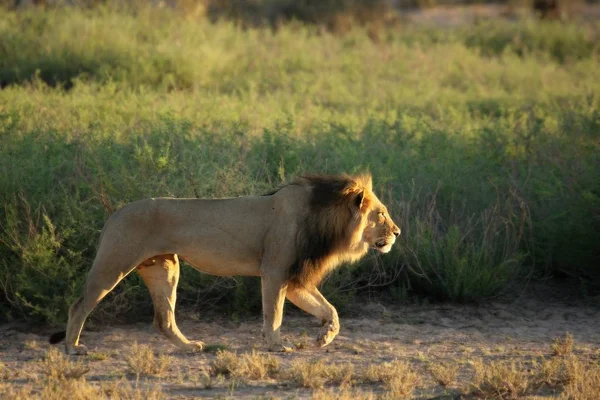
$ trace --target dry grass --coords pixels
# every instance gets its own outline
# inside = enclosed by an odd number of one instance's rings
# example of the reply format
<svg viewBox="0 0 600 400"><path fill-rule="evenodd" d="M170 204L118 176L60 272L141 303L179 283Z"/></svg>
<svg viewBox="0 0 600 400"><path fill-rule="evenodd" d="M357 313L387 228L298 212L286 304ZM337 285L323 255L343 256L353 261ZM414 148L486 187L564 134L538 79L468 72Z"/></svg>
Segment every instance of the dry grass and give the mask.
<svg viewBox="0 0 600 400"><path fill-rule="evenodd" d="M87 357L90 361L104 361L110 358L110 356L108 353L102 352L92 352L94 353L89 353Z"/></svg>
<svg viewBox="0 0 600 400"><path fill-rule="evenodd" d="M407 363L397 360L390 363L385 363L378 365L369 365L365 373L366 380L373 382L382 382L390 392L393 397L402 397L409 396L420 381L420 378Z"/></svg>
<svg viewBox="0 0 600 400"><path fill-rule="evenodd" d="M216 354L216 358L211 364L211 375L229 375L236 371L238 367L239 361L238 355L232 352L219 350Z"/></svg>
<svg viewBox="0 0 600 400"><path fill-rule="evenodd" d="M429 366L429 370L433 376L436 381L440 384L446 387L452 385L455 381L457 377L458 373L458 365L454 365L449 363L440 363L438 364L433 364Z"/></svg>
<svg viewBox="0 0 600 400"><path fill-rule="evenodd" d="M139 376L159 376L166 372L172 360L171 358L163 354L156 356L149 345L140 345L136 342L134 342L129 353L125 358L125 359L130 371L136 375L139 380Z"/></svg>
<svg viewBox="0 0 600 400"><path fill-rule="evenodd" d="M40 350L41 348L39 344L36 340L28 340L23 343L24 348L30 350Z"/></svg>
<svg viewBox="0 0 600 400"><path fill-rule="evenodd" d="M264 379L268 377L273 377L279 370L279 361L270 354L261 354L253 350L252 353L243 354L241 358L239 368L234 375L241 378L253 379L255 380Z"/></svg>
<svg viewBox="0 0 600 400"><path fill-rule="evenodd" d="M315 400L373 400L377 398L373 393L369 392L363 392L360 390L345 389L339 390L330 389L328 390L317 390L313 392L312 399Z"/></svg>
<svg viewBox="0 0 600 400"><path fill-rule="evenodd" d="M507 399L515 399L520 397L527 393L530 383L529 374L524 366L518 362L493 362L489 364L485 364L481 361L477 361L472 363L475 373L470 385L474 394L485 397Z"/></svg>
<svg viewBox="0 0 600 400"><path fill-rule="evenodd" d="M128 381L120 380L122 381L113 382L102 386L102 391L106 398L113 400L158 400L166 398L159 385L150 386L143 389L132 385Z"/></svg>
<svg viewBox="0 0 600 400"><path fill-rule="evenodd" d="M90 370L80 359L76 362L71 361L69 358L60 351L55 348L50 348L43 359L38 364L38 368L41 374L45 375L49 381L72 379L77 379L83 377Z"/></svg>
<svg viewBox="0 0 600 400"><path fill-rule="evenodd" d="M215 353L219 351L224 351L228 349L228 346L224 344L208 344L204 346L203 351L206 353Z"/></svg>
<svg viewBox="0 0 600 400"><path fill-rule="evenodd" d="M290 367L283 372L283 378L289 380L302 387L317 389L323 388L327 384L336 384L345 387L351 386L354 371L354 367L351 363L346 363L338 365L325 363L323 360L296 360L291 363Z"/></svg>
<svg viewBox="0 0 600 400"><path fill-rule="evenodd" d="M104 397L99 389L90 385L83 379L79 380L53 379L47 379L44 383L40 390L32 385L27 385L20 387L8 387L6 391L2 390L2 398L8 400L34 399L53 400L62 400L66 399L81 400L90 400Z"/></svg>
<svg viewBox="0 0 600 400"><path fill-rule="evenodd" d="M574 358L566 363L567 375L569 379L564 387L564 389L559 398L562 399L593 400L597 400L600 392L600 363L597 361L585 364Z"/></svg>
<svg viewBox="0 0 600 400"><path fill-rule="evenodd" d="M551 346L552 354L554 356L566 356L572 354L573 349L574 345L574 339L571 333L567 332L563 337L559 337L554 340Z"/></svg>
<svg viewBox="0 0 600 400"><path fill-rule="evenodd" d="M125 381L112 382L101 386L96 386L89 383L84 379L60 379L52 378L44 381L41 386L29 384L21 387L8 385L0 385L0 397L4 400L28 400L32 399L49 400L93 400L100 399L123 400L159 400L165 398L159 386L154 386L144 389L138 388Z"/></svg>
<svg viewBox="0 0 600 400"><path fill-rule="evenodd" d="M262 390L271 390L276 385L289 398L302 387L313 391L305 395L318 400L352 400L412 398L417 395L446 395L506 400L523 398L534 399L553 398L565 400L597 400L600 392L600 364L595 346L584 341L576 350L571 336L565 335L558 340L538 345L535 352L522 350L505 350L488 358L470 361L465 358L444 358L444 362L431 362L436 353L412 352L410 364L404 361L382 362L382 354L375 355L370 365L364 366L365 357L352 357L349 364L347 353L325 354L309 359L300 354L282 356L283 360L276 355L254 351L243 353L219 350L216 355L203 360L193 360L193 367L188 364L178 365L176 372L165 373L170 360L151 351L152 347L134 344L127 353L102 353L94 359L68 356L56 348L40 351L40 356L25 363L11 359L0 363L0 399L69 399L80 400L97 399L152 400L177 395L182 389L194 395L210 396L214 395L243 396ZM161 382L169 392L163 393L160 385L151 380L137 382L135 376L123 374L124 370L118 366L127 361L130 370L139 375L163 375ZM89 367L93 368L95 378L100 370L106 371L104 377L90 382L86 378ZM560 341L560 351L567 349L561 356L550 356L549 348ZM461 369L473 371L472 377L464 378ZM95 359L106 359L103 363L94 362ZM212 357L209 372L207 364Z"/></svg>
<svg viewBox="0 0 600 400"><path fill-rule="evenodd" d="M9 370L5 363L4 364L1 360L0 362L0 379L7 379L9 375Z"/></svg>
<svg viewBox="0 0 600 400"><path fill-rule="evenodd" d="M535 379L537 387L548 387L553 388L563 386L575 381L582 375L585 367L581 360L574 357L570 357L566 358L543 359L540 363L536 365L536 377Z"/></svg>
<svg viewBox="0 0 600 400"><path fill-rule="evenodd" d="M251 353L246 353L240 356L230 351L218 351L216 359L211 363L211 375L228 375L237 378L254 380L258 380L273 377L279 370L279 361L270 354L261 354L253 350Z"/></svg>

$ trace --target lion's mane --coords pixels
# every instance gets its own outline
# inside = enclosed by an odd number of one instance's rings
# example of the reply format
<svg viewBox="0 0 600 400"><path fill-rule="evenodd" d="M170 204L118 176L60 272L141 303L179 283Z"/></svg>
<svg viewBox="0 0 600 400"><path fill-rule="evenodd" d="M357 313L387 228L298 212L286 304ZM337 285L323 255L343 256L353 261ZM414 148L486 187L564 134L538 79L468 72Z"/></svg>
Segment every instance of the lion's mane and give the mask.
<svg viewBox="0 0 600 400"><path fill-rule="evenodd" d="M363 255L367 248L353 248L364 227L363 221L365 217L371 194L371 178L368 174L356 177L342 176L323 176L311 175L300 177L291 184L310 187L309 210L299 222L296 244L297 257L289 270L288 284L295 286L304 286L308 284L318 284L325 274L344 261L350 261Z"/></svg>

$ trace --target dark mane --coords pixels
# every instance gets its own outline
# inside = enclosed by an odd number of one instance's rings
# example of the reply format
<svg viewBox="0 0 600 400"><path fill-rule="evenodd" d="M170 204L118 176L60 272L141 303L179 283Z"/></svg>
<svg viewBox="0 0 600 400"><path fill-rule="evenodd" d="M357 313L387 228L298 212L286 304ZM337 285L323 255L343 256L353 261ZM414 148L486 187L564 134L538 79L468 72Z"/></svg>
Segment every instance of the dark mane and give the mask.
<svg viewBox="0 0 600 400"><path fill-rule="evenodd" d="M363 180L368 179L370 185L370 177L328 176L309 175L298 178L293 184L310 187L311 191L309 203L309 211L300 226L296 242L297 254L296 262L290 267L288 281L291 286L303 286L307 284L317 284L326 273L346 259L352 237L360 225L362 214L360 209L364 196L368 195L369 189Z"/></svg>

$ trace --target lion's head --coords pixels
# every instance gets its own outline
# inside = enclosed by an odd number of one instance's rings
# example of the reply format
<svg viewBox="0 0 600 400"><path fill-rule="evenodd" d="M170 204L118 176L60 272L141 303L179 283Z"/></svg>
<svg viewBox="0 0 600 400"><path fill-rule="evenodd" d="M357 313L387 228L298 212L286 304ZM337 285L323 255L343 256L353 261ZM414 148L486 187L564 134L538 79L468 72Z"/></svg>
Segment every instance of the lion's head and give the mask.
<svg viewBox="0 0 600 400"><path fill-rule="evenodd" d="M308 211L300 225L297 241L297 260L290 270L290 283L300 285L307 283L317 284L323 275L344 261L356 261L372 248L382 253L388 253L401 231L390 216L387 209L372 191L372 176L365 174L356 176L303 176L292 184L306 187L310 190Z"/></svg>
<svg viewBox="0 0 600 400"><path fill-rule="evenodd" d="M369 199L371 203L364 211L365 226L363 232L363 240L372 248L384 253L389 252L396 239L400 234L400 229L393 221L386 207L385 207L374 194Z"/></svg>

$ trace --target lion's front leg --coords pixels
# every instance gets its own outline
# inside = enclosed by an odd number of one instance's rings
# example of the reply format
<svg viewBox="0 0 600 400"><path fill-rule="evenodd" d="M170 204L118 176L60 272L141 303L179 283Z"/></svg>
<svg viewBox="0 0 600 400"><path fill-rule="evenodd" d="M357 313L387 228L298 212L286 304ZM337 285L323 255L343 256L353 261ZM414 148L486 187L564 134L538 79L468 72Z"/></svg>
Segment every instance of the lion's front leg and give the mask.
<svg viewBox="0 0 600 400"><path fill-rule="evenodd" d="M261 283L263 310L263 332L267 345L269 351L289 351L288 347L283 347L280 332L283 314L283 309L287 288L283 280L275 274L262 275Z"/></svg>
<svg viewBox="0 0 600 400"><path fill-rule="evenodd" d="M317 346L323 347L329 344L335 337L339 333L340 327L338 315L336 310L324 297L314 285L306 287L298 287L288 290L286 295L291 302L306 312L313 315L322 321L324 328L322 332L317 338Z"/></svg>
<svg viewBox="0 0 600 400"><path fill-rule="evenodd" d="M190 341L180 332L175 319L176 291L180 273L180 266L178 257L175 253L170 255L160 255L147 260L136 268L138 272L147 286L151 295L154 307L154 327L160 332L176 346L185 351L200 351L204 348L204 343L200 341Z"/></svg>

